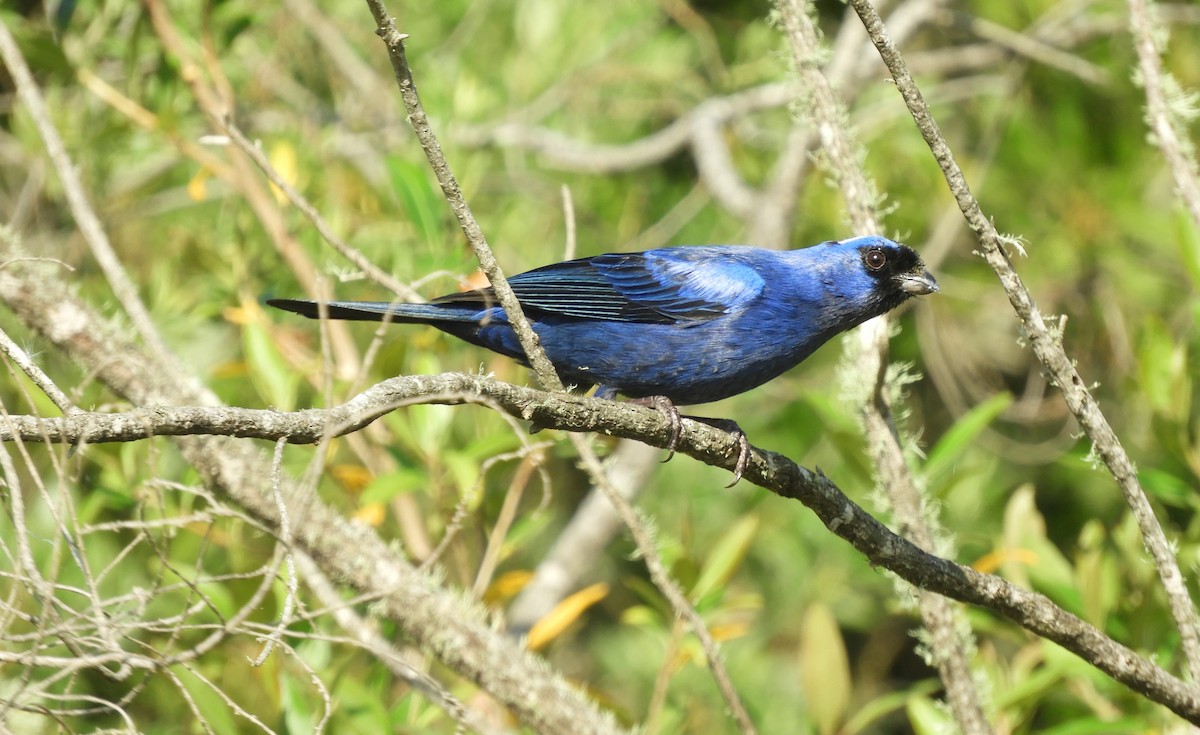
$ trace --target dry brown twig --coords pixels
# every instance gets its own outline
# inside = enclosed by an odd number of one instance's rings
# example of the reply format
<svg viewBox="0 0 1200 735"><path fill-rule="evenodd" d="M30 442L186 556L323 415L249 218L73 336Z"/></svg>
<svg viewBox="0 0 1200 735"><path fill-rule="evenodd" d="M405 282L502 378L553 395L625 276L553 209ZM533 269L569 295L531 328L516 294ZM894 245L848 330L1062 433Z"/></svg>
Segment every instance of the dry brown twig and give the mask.
<svg viewBox="0 0 1200 735"><path fill-rule="evenodd" d="M349 261L371 281L389 290L401 298L411 302L419 302L424 300L412 287L400 281L378 267L359 251L351 246L334 233L317 210L274 167L256 144L250 141L235 123L227 117L223 122L223 128L230 141L238 147L313 225L322 238L336 251Z"/></svg>

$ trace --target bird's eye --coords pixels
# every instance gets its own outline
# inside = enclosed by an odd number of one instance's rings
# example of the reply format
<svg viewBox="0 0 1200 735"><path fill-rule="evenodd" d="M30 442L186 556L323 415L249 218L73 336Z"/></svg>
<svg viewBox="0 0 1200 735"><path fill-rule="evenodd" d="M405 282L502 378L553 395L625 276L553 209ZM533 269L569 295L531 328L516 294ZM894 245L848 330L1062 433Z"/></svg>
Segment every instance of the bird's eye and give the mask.
<svg viewBox="0 0 1200 735"><path fill-rule="evenodd" d="M864 257L864 261L868 269L872 271L878 271L885 265L887 259L885 253L879 249L872 249L867 251Z"/></svg>

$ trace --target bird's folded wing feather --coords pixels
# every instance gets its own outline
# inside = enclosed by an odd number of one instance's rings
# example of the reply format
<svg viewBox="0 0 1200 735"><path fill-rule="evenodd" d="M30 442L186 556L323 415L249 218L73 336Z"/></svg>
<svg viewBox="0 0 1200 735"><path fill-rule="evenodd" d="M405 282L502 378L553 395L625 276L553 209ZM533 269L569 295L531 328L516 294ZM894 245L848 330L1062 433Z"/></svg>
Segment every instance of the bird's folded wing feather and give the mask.
<svg viewBox="0 0 1200 735"><path fill-rule="evenodd" d="M611 254L553 264L511 277L508 282L524 308L564 317L640 323L670 323L707 321L736 310L756 298L763 291L764 281L752 267L723 253L713 254L705 247L672 252L650 251L645 253ZM468 303L493 306L498 304L491 288L441 297L433 303Z"/></svg>

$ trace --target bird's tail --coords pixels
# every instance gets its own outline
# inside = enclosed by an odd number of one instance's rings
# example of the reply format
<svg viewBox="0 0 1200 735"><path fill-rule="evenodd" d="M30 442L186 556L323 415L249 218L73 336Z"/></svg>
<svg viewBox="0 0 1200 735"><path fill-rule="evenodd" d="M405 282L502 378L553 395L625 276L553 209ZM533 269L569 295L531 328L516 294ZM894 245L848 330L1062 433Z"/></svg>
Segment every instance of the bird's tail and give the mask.
<svg viewBox="0 0 1200 735"><path fill-rule="evenodd" d="M334 320L387 321L399 323L471 322L478 321L478 307L465 308L433 303L418 304L383 302L336 301L321 304L315 301L296 299L273 299L265 300L268 305L315 319L323 316Z"/></svg>

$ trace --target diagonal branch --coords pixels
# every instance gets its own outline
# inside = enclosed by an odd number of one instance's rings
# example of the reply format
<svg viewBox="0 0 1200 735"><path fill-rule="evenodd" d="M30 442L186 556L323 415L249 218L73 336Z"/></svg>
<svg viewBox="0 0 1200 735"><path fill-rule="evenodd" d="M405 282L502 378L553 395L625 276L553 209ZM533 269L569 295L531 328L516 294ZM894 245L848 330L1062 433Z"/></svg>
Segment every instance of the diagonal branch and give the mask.
<svg viewBox="0 0 1200 735"><path fill-rule="evenodd" d="M172 434L193 436L218 434L319 442L330 425L348 427L371 420L402 403L481 403L551 428L633 438L664 448L670 439L670 426L660 413L644 407L567 394L547 393L475 375L402 376L380 383L334 409L285 412L218 407L155 406L127 414L91 414L52 418L12 417L12 424L0 423L0 439L39 440L44 434L57 439L97 441L107 435L117 440ZM1040 636L1060 644L1115 679L1191 721L1200 724L1200 689L1181 681L1041 595L1018 588L1000 577L984 574L929 553L897 535L848 498L831 480L776 453L754 450L745 478L785 498L799 500L875 565L888 569L917 587L990 609ZM71 296L66 304L81 320L79 330L59 330L45 319L46 297L66 296L60 285L0 274L0 298L43 335L86 365L105 358L111 360L100 376L116 390L161 402L171 395L137 364L138 352L118 354L129 345ZM350 573L351 586L366 594L394 594L383 582L405 572L391 553L381 554L378 537L339 518L324 505L315 505L305 524L297 524L298 544L321 560L326 573ZM733 469L738 443L724 431L686 419L678 451L713 465ZM221 442L222 458L196 449L204 471L243 471L269 461L246 443ZM275 503L251 483L223 487L223 492L257 516L276 526ZM394 606L406 604L397 596L384 613L404 624L423 646L431 646L425 621L409 629L417 613L398 615ZM449 657L438 649L438 656L465 676L475 677L463 651ZM358 566L379 563L393 570L377 578ZM488 688L507 703L504 691ZM449 618L438 622L442 629L452 624ZM419 584L420 595L433 594ZM111 347L98 342L112 337Z"/></svg>
<svg viewBox="0 0 1200 735"><path fill-rule="evenodd" d="M7 25L0 18L0 57L13 80L18 94L32 119L62 184L64 195L81 234L88 245L106 277L114 294L127 314L143 340L160 360L169 360L169 350L165 344L135 286L128 276L88 198L78 172L67 151L64 143L51 119L43 97L21 52Z"/></svg>
<svg viewBox="0 0 1200 735"><path fill-rule="evenodd" d="M1188 670L1193 679L1200 678L1200 633L1195 610L1171 546L1138 479L1135 467L1061 343L1061 331L1050 329L1013 266L1005 249L1006 243L979 205L901 55L869 0L849 0L883 59L921 134L930 148L966 221L979 240L983 257L996 274L1027 336L1034 354L1044 366L1050 379L1062 392L1068 406L1093 444L1093 450L1113 476L1132 511L1168 596L1172 614L1179 629Z"/></svg>
<svg viewBox="0 0 1200 735"><path fill-rule="evenodd" d="M316 561L323 573L376 602L374 611L394 621L412 642L437 658L453 671L486 690L529 727L542 732L613 734L624 732L610 717L516 641L495 632L480 609L445 589L435 577L418 571L368 527L347 519L294 482L284 481L281 490L294 522L293 544ZM203 406L218 413L227 409L197 379L177 368L163 367L129 339L121 328L104 320L48 268L15 263L0 271L0 299L30 328L90 372L115 393L138 406ZM273 469L269 454L251 443L218 436L180 436L176 441L181 452L216 496L231 500L264 525L277 530L281 524L280 508L267 486ZM153 422L142 427L153 434Z"/></svg>
<svg viewBox="0 0 1200 735"><path fill-rule="evenodd" d="M934 551L933 525L926 504L908 467L887 392L888 317L884 315L859 327L855 383L870 387L861 405L865 431L878 481L885 491L903 535L921 548ZM881 231L873 188L855 154L853 143L843 124L844 114L831 83L814 61L821 48L810 4L794 0L779 0L778 5L783 26L792 47L798 73L808 86L810 114L820 135L824 157L841 190L855 234L869 234ZM969 652L973 641L959 631L967 630L958 611L944 597L918 589L918 610L929 637L932 660L946 689L946 697L961 731L970 735L992 733L970 671Z"/></svg>
<svg viewBox="0 0 1200 735"><path fill-rule="evenodd" d="M540 383L548 390L562 390L563 386L514 294L479 225L475 219L447 162L420 100L408 61L404 43L408 35L400 33L380 0L367 0L377 24L377 33L386 45L409 121L440 185L445 197L480 265L495 293Z"/></svg>
<svg viewBox="0 0 1200 735"><path fill-rule="evenodd" d="M407 36L399 32L380 0L366 0L377 23L377 33L384 40L410 123L450 206L467 240L489 281L517 337L528 362L534 370L542 386L550 391L562 391L564 387L556 371L544 351L471 211L447 162L421 103L407 59L404 43ZM592 447L584 437L572 435L570 439L584 467L596 485L601 488L632 536L654 583L667 599L676 613L687 620L704 651L715 681L743 735L754 735L756 729L743 702L733 685L715 640L701 616L669 574L655 546L650 532L629 503L608 480Z"/></svg>

